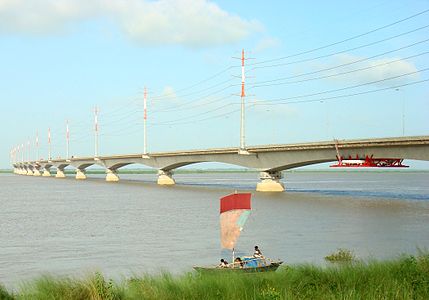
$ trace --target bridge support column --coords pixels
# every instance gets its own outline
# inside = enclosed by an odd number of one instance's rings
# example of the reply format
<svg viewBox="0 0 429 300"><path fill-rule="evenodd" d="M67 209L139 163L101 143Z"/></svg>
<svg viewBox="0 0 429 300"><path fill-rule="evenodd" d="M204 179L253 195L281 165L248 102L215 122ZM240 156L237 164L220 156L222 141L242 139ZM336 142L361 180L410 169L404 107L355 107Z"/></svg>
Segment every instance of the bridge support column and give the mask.
<svg viewBox="0 0 429 300"><path fill-rule="evenodd" d="M261 182L257 183L256 191L263 192L283 192L285 189L283 183L279 182L282 177L282 173L278 171L276 172L260 172L260 176Z"/></svg>
<svg viewBox="0 0 429 300"><path fill-rule="evenodd" d="M57 169L57 172L55 177L58 178L66 178L65 174L64 173L64 169Z"/></svg>
<svg viewBox="0 0 429 300"><path fill-rule="evenodd" d="M50 169L48 168L44 168L42 176L45 177L50 177L51 176Z"/></svg>
<svg viewBox="0 0 429 300"><path fill-rule="evenodd" d="M36 168L35 168L33 172L33 176L41 176L40 170Z"/></svg>
<svg viewBox="0 0 429 300"><path fill-rule="evenodd" d="M106 169L106 181L109 182L115 182L119 181L119 176L117 175L117 171L115 170L110 169Z"/></svg>
<svg viewBox="0 0 429 300"><path fill-rule="evenodd" d="M75 178L78 180L83 180L87 179L87 177L85 173L85 169L76 169L76 174Z"/></svg>
<svg viewBox="0 0 429 300"><path fill-rule="evenodd" d="M175 181L172 176L172 171L170 171L158 170L158 178L157 183L160 185L175 185Z"/></svg>

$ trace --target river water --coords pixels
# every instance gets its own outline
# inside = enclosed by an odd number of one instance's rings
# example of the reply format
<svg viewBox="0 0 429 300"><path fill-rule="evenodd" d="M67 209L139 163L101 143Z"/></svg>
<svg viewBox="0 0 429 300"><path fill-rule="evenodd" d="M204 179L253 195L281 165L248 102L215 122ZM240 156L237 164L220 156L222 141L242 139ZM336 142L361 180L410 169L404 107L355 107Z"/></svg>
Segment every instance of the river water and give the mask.
<svg viewBox="0 0 429 300"><path fill-rule="evenodd" d="M254 191L258 179L256 173L207 173L174 175L178 185L170 187L157 186L155 175L122 175L119 183L106 183L100 175L89 175L89 180L77 181L73 178L59 179L4 174L0 176L0 283L13 287L26 280L45 274L81 276L94 271L101 271L109 277L117 279L135 274L149 273L153 274L165 270L175 273L190 271L193 265L217 263L221 257L229 258L230 253L220 250L219 231L219 198L236 190L252 192L253 210L237 245L239 255L251 253L254 245L258 245L266 256L283 259L288 263L323 263L323 257L341 247L353 250L358 258L392 258L402 253L416 253L417 248L429 249L429 173L399 172L295 172L286 174L284 180L287 191L282 193L259 193Z"/></svg>

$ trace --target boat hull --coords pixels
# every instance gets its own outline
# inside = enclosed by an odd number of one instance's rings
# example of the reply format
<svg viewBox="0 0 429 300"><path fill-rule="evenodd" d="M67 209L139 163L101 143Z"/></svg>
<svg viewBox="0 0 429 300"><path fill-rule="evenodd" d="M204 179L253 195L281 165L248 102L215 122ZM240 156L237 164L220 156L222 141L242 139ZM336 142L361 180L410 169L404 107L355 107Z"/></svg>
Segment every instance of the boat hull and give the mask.
<svg viewBox="0 0 429 300"><path fill-rule="evenodd" d="M268 265L264 266L250 267L236 268L232 268L210 267L203 267L195 266L194 268L197 272L202 273L222 273L226 272L243 273L251 273L268 272L275 271L279 268L278 267L284 262L281 261L277 262L272 262Z"/></svg>

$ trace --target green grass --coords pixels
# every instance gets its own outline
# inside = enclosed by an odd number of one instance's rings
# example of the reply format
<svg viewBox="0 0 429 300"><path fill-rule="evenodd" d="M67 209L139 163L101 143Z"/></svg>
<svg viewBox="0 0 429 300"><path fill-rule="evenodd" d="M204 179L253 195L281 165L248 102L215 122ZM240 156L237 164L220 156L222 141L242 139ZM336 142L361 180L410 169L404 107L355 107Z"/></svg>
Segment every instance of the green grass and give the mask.
<svg viewBox="0 0 429 300"><path fill-rule="evenodd" d="M329 261L330 262L349 263L355 260L356 259L355 256L352 251L351 251L347 249L339 248L337 251L327 256L325 256L325 260Z"/></svg>
<svg viewBox="0 0 429 300"><path fill-rule="evenodd" d="M9 292L0 285L0 299L107 299L111 300L120 299L429 299L429 253L421 253L416 256L405 255L393 260L385 261L375 261L334 264L324 267L307 264L294 265L280 268L277 272L253 274L224 274L202 275L192 272L177 276L166 273L159 275L146 275L135 277L119 282L114 282L105 278L100 273L96 273L86 278L80 279L74 279L67 277L59 278L44 276L33 281L22 284L16 292Z"/></svg>

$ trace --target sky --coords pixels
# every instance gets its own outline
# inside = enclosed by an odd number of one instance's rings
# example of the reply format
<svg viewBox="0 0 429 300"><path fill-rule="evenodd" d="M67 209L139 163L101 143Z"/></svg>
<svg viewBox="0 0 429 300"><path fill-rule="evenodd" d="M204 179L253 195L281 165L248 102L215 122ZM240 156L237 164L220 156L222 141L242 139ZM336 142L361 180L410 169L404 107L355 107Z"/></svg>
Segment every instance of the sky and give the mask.
<svg viewBox="0 0 429 300"><path fill-rule="evenodd" d="M240 142L241 51L245 52L245 145L281 144L331 140L429 135L429 1L294 1L120 0L0 0L0 97L2 125L0 131L0 168L10 168L10 150L24 145L25 159L48 158L48 128L51 129L52 157L66 157L66 121L70 131L70 156L93 156L95 151L94 106L99 108L99 155L143 153L143 90L147 87L147 151L151 152L230 147L238 147ZM415 164L429 168L429 164L421 162Z"/></svg>

